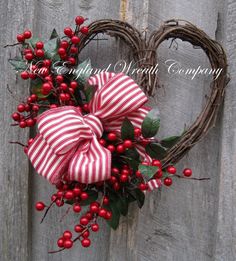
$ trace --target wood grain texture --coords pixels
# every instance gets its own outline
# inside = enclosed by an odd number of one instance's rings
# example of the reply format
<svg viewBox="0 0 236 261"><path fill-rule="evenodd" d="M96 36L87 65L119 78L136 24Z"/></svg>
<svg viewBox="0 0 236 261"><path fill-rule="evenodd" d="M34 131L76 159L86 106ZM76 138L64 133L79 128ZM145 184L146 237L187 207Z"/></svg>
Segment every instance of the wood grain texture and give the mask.
<svg viewBox="0 0 236 261"><path fill-rule="evenodd" d="M236 191L235 187L236 181L235 173L236 165L235 161L236 157L236 94L235 84L236 82L236 54L235 50L236 38L236 1L229 0L224 2L224 12L221 12L221 22L223 26L222 31L220 35L223 40L228 55L229 63L229 71L231 80L227 88L224 106L222 122L221 150L220 163L220 172L219 195L216 234L215 257L215 261L228 260L236 260L236 207L235 209L236 201Z"/></svg>
<svg viewBox="0 0 236 261"><path fill-rule="evenodd" d="M11 66L7 61L9 57L14 58L17 52L17 48L2 49L4 45L16 42L16 34L22 31L32 24L34 5L33 1L24 0L18 1L10 0L12 1L1 1L0 22L0 44L1 48L0 55L1 73L0 75L1 89L0 101L2 106L0 115L1 121L1 134L0 138L1 146L0 162L1 160L0 177L0 229L1 233L0 244L0 261L6 261L13 260L24 261L28 260L30 248L28 238L28 228L30 223L28 213L28 161L24 154L21 146L9 144L9 141L20 141L23 143L27 143L28 134L27 130L21 130L17 127L12 127L9 125L13 122L10 117L11 113L15 111L17 105L27 94L27 86L13 71ZM7 84L19 101L16 101L7 90Z"/></svg>

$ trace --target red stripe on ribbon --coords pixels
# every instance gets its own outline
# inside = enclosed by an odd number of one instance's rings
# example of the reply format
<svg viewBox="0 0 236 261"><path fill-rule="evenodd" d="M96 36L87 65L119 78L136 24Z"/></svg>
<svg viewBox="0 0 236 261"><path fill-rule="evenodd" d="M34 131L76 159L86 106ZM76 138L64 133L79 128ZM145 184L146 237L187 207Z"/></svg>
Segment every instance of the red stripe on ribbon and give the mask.
<svg viewBox="0 0 236 261"><path fill-rule="evenodd" d="M46 178L52 183L57 183L66 172L69 179L78 181L82 183L92 183L105 180L110 178L111 166L111 152L99 144L98 140L102 135L104 129L109 131L116 130L120 130L121 125L125 117L129 118L136 128L140 126L149 109L142 106L148 100L144 93L132 79L122 73L118 74L103 72L103 73L95 75L89 79L89 83L97 86L97 89L92 100L90 102L90 114L82 115L80 109L72 106L66 106L48 110L38 117L38 127L39 133L29 147L27 154L37 172ZM143 148L136 148L144 155Z"/></svg>

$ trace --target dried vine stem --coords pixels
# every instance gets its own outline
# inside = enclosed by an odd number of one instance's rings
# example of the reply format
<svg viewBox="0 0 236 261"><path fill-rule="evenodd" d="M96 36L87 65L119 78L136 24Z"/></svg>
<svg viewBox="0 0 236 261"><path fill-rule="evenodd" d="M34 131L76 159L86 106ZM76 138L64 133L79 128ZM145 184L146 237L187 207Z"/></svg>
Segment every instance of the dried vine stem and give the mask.
<svg viewBox="0 0 236 261"><path fill-rule="evenodd" d="M202 111L195 121L184 134L176 145L169 150L166 156L163 160L163 165L164 167L171 163L175 163L179 161L200 139L204 137L210 128L214 125L218 111L223 100L226 86L228 82L227 71L227 59L224 50L220 44L211 38L204 32L189 22L175 19L167 21L157 30L152 33L147 41L142 36L140 32L129 24L118 20L113 20L104 19L93 22L89 27L89 34L86 36L82 36L81 42L79 47L80 51L98 34L102 33L122 39L132 50L134 59L139 67L148 66L155 66L157 56L156 51L162 42L169 39L180 39L189 42L195 47L199 47L205 52L209 59L212 69L222 68L222 72L219 77L211 82L210 89L210 94ZM138 82L143 89L145 93L151 96L154 95L159 83L157 74L151 74L143 73L138 77Z"/></svg>

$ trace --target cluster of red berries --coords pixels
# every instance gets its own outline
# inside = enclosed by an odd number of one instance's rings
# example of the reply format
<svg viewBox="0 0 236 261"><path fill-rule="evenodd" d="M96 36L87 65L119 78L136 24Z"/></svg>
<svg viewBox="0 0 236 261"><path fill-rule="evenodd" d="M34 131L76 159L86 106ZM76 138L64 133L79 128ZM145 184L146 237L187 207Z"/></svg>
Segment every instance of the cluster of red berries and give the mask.
<svg viewBox="0 0 236 261"><path fill-rule="evenodd" d="M28 68L21 73L21 78L25 80L29 79L33 79L40 78L42 82L40 90L41 94L38 98L44 100L48 95L52 95L53 99L58 101L54 105L53 103L53 107L57 106L70 105L75 105L74 93L79 84L74 80L70 80L62 75L55 75L52 71L52 67L53 63L52 58L48 59L46 54L46 50L44 50L45 45L44 42L40 41L37 42L33 45L24 40L29 39L33 36L32 35L31 31L27 30L22 34L17 35L18 42L23 44L23 57L29 64ZM80 42L80 38L82 34L88 34L89 30L87 26L82 26L82 25L86 19L81 16L77 16L75 19L76 27L74 31L69 27L64 28L64 33L67 38L60 41L57 52L61 60L67 61L66 66L74 66L78 61L78 43ZM87 106L84 104L84 110L87 111ZM20 124L23 126L25 124Z"/></svg>
<svg viewBox="0 0 236 261"><path fill-rule="evenodd" d="M72 247L75 241L80 240L83 247L90 247L91 241L89 238L90 232L97 232L99 229L99 225L97 224L97 220L99 217L109 221L112 217L112 212L106 209L105 206L108 206L110 202L108 196L103 196L101 203L95 201L90 204L86 212L80 216L79 223L74 226L74 231L77 233L75 238L72 241L72 236L73 236L71 231L65 231L62 236L58 239L57 244L59 248L68 249ZM51 204L46 208L50 208L54 203L59 207L63 206L65 201L73 205L73 212L78 214L82 212L82 208L83 202L89 198L88 193L84 191L84 184L76 182L69 182L65 177L65 182L61 181L57 186L57 192L51 196ZM41 211L45 209L46 205L42 202L37 202L35 206L36 210Z"/></svg>
<svg viewBox="0 0 236 261"><path fill-rule="evenodd" d="M38 96L35 94L33 94L28 97L26 102L24 103L20 103L17 107L17 111L12 114L12 119L17 122L17 126L18 124L20 128L32 127L35 125L36 121L36 117L38 113L39 109L39 105L37 104Z"/></svg>

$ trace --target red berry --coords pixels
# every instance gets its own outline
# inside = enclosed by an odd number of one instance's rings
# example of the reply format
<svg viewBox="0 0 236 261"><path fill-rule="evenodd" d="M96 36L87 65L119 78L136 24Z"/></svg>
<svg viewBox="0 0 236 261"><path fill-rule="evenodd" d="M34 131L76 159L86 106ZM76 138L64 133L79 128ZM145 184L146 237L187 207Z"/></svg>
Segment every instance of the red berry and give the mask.
<svg viewBox="0 0 236 261"><path fill-rule="evenodd" d="M111 153L115 152L116 149L114 145L108 145L107 148Z"/></svg>
<svg viewBox="0 0 236 261"><path fill-rule="evenodd" d="M116 175L120 174L119 173L119 169L114 167L115 168L112 168L111 172Z"/></svg>
<svg viewBox="0 0 236 261"><path fill-rule="evenodd" d="M61 56L65 55L66 53L66 49L62 48L59 48L58 50L58 54Z"/></svg>
<svg viewBox="0 0 236 261"><path fill-rule="evenodd" d="M60 86L61 90L66 91L68 88L67 84L65 83L61 83Z"/></svg>
<svg viewBox="0 0 236 261"><path fill-rule="evenodd" d="M76 59L74 57L70 57L69 56L68 61L70 65L75 65L76 63Z"/></svg>
<svg viewBox="0 0 236 261"><path fill-rule="evenodd" d="M24 30L24 38L27 39L31 38L32 34L30 30L26 30L25 32Z"/></svg>
<svg viewBox="0 0 236 261"><path fill-rule="evenodd" d="M56 204L59 208L60 207L64 205L64 200L58 199L56 200Z"/></svg>
<svg viewBox="0 0 236 261"><path fill-rule="evenodd" d="M26 121L27 127L31 127L35 125L35 121L32 119L27 119Z"/></svg>
<svg viewBox="0 0 236 261"><path fill-rule="evenodd" d="M175 174L176 172L176 168L173 166L168 166L167 168L167 172L171 174Z"/></svg>
<svg viewBox="0 0 236 261"><path fill-rule="evenodd" d="M69 231L65 231L63 234L63 238L66 239L71 239L72 237L72 233Z"/></svg>
<svg viewBox="0 0 236 261"><path fill-rule="evenodd" d="M43 211L45 207L45 204L42 202L37 202L35 206L36 210L41 211Z"/></svg>
<svg viewBox="0 0 236 261"><path fill-rule="evenodd" d="M113 185L113 189L116 191L118 191L120 188L120 184L117 182L116 181Z"/></svg>
<svg viewBox="0 0 236 261"><path fill-rule="evenodd" d="M83 109L85 112L89 112L90 108L89 110L89 104L85 103L84 105L83 103Z"/></svg>
<svg viewBox="0 0 236 261"><path fill-rule="evenodd" d="M159 179L162 178L163 174L161 169L159 169L155 175L155 177Z"/></svg>
<svg viewBox="0 0 236 261"><path fill-rule="evenodd" d="M82 233L82 237L84 238L88 238L90 234L90 233L87 229L86 231Z"/></svg>
<svg viewBox="0 0 236 261"><path fill-rule="evenodd" d="M75 19L75 21L76 25L80 25L84 23L85 20L84 17L80 16L77 16Z"/></svg>
<svg viewBox="0 0 236 261"><path fill-rule="evenodd" d="M46 94L48 94L52 89L52 85L48 83L44 83L42 86L42 91Z"/></svg>
<svg viewBox="0 0 236 261"><path fill-rule="evenodd" d="M90 205L90 211L93 213L98 213L99 211L99 207L96 205L92 203Z"/></svg>
<svg viewBox="0 0 236 261"><path fill-rule="evenodd" d="M162 167L161 161L157 160L153 160L152 163L153 166L156 166L160 168Z"/></svg>
<svg viewBox="0 0 236 261"><path fill-rule="evenodd" d="M164 179L164 185L169 186L173 185L172 184L172 179L168 177Z"/></svg>
<svg viewBox="0 0 236 261"><path fill-rule="evenodd" d="M45 44L41 41L40 41L36 43L36 48L39 49L43 49L44 45Z"/></svg>
<svg viewBox="0 0 236 261"><path fill-rule="evenodd" d="M17 107L18 112L24 112L25 110L25 105L23 104L19 104Z"/></svg>
<svg viewBox="0 0 236 261"><path fill-rule="evenodd" d="M59 238L57 242L58 247L62 248L63 246L64 248L64 239L63 238Z"/></svg>
<svg viewBox="0 0 236 261"><path fill-rule="evenodd" d="M57 199L57 195L55 194L54 193L51 197L51 201L53 202Z"/></svg>
<svg viewBox="0 0 236 261"><path fill-rule="evenodd" d="M81 217L80 220L80 224L85 226L89 223L89 219L86 217Z"/></svg>
<svg viewBox="0 0 236 261"><path fill-rule="evenodd" d="M83 26L82 28L81 26L80 32L83 34L88 34L89 32L89 28L87 26Z"/></svg>
<svg viewBox="0 0 236 261"><path fill-rule="evenodd" d="M74 198L74 194L72 190L70 190L66 192L64 196L66 198L64 199L70 200Z"/></svg>
<svg viewBox="0 0 236 261"><path fill-rule="evenodd" d="M104 139L100 139L99 142L102 146L105 146L106 144L106 140Z"/></svg>
<svg viewBox="0 0 236 261"><path fill-rule="evenodd" d="M125 140L123 143L124 147L127 148L132 148L133 144L131 140Z"/></svg>
<svg viewBox="0 0 236 261"><path fill-rule="evenodd" d="M128 176L124 174L123 173L120 177L120 182L122 182L123 183L128 181Z"/></svg>
<svg viewBox="0 0 236 261"><path fill-rule="evenodd" d="M75 203L77 204L74 204L73 209L74 212L79 213L81 210L81 205L80 207L79 203Z"/></svg>
<svg viewBox="0 0 236 261"><path fill-rule="evenodd" d="M110 180L111 184L113 184L117 182L117 178L115 176L111 176Z"/></svg>
<svg viewBox="0 0 236 261"><path fill-rule="evenodd" d="M139 177L137 178L142 177L142 175L140 171L138 169L135 173L136 177Z"/></svg>
<svg viewBox="0 0 236 261"><path fill-rule="evenodd" d="M41 49L36 49L35 54L37 57L43 57L44 55L44 51Z"/></svg>
<svg viewBox="0 0 236 261"><path fill-rule="evenodd" d="M116 147L116 151L119 153L123 153L125 150L125 146L124 148L123 144L120 144Z"/></svg>
<svg viewBox="0 0 236 261"><path fill-rule="evenodd" d="M24 55L28 53L32 53L32 50L27 48L28 49L24 49Z"/></svg>
<svg viewBox="0 0 236 261"><path fill-rule="evenodd" d="M81 233L84 229L81 225L77 225L74 227L74 231L78 233Z"/></svg>
<svg viewBox="0 0 236 261"><path fill-rule="evenodd" d="M32 53L28 53L25 55L25 59L29 61L33 59L33 57L34 57Z"/></svg>
<svg viewBox="0 0 236 261"><path fill-rule="evenodd" d="M112 212L111 211L107 211L105 217L106 220L110 220L112 217Z"/></svg>
<svg viewBox="0 0 236 261"><path fill-rule="evenodd" d="M92 244L91 243L90 239L86 238L82 240L81 243L83 247L88 247Z"/></svg>
<svg viewBox="0 0 236 261"><path fill-rule="evenodd" d="M78 53L78 48L74 46L72 46L70 50L71 53L74 54Z"/></svg>
<svg viewBox="0 0 236 261"><path fill-rule="evenodd" d="M139 185L139 189L142 191L148 190L147 189L147 184L142 183Z"/></svg>
<svg viewBox="0 0 236 261"><path fill-rule="evenodd" d="M67 99L66 95L63 93L61 93L60 96L61 101L66 101Z"/></svg>
<svg viewBox="0 0 236 261"><path fill-rule="evenodd" d="M108 140L113 141L114 141L118 138L117 137L116 133L112 132L111 132L109 133L108 134Z"/></svg>
<svg viewBox="0 0 236 261"><path fill-rule="evenodd" d="M99 229L99 225L97 224L93 224L91 225L91 229L93 232L97 232Z"/></svg>
<svg viewBox="0 0 236 261"><path fill-rule="evenodd" d="M76 89L78 85L79 84L75 81L71 81L70 83L70 87L73 89Z"/></svg>
<svg viewBox="0 0 236 261"><path fill-rule="evenodd" d="M189 168L185 168L183 171L184 176L189 177L192 175L192 170Z"/></svg>
<svg viewBox="0 0 236 261"><path fill-rule="evenodd" d="M76 186L73 190L75 196L79 196L81 193L81 189L77 187Z"/></svg>
<svg viewBox="0 0 236 261"><path fill-rule="evenodd" d="M61 41L60 46L62 48L67 49L69 45L69 44L66 40L62 40L64 41Z"/></svg>
<svg viewBox="0 0 236 261"><path fill-rule="evenodd" d="M21 121L19 124L20 129L21 128L23 128L27 127L27 125L25 121Z"/></svg>
<svg viewBox="0 0 236 261"><path fill-rule="evenodd" d="M74 36L71 38L71 42L74 44L78 44L80 42L80 38L78 36Z"/></svg>
<svg viewBox="0 0 236 261"><path fill-rule="evenodd" d="M64 248L69 249L73 246L73 241L71 240L65 240L64 243Z"/></svg>
<svg viewBox="0 0 236 261"><path fill-rule="evenodd" d="M88 199L88 194L86 192L82 192L80 196L81 200L85 200Z"/></svg>
<svg viewBox="0 0 236 261"><path fill-rule="evenodd" d="M139 128L134 128L134 133L136 137L142 136L141 135L141 129Z"/></svg>
<svg viewBox="0 0 236 261"><path fill-rule="evenodd" d="M109 203L109 198L106 196L104 196L103 200L103 204L106 205L110 204Z"/></svg>
<svg viewBox="0 0 236 261"><path fill-rule="evenodd" d="M20 114L16 112L12 114L12 119L16 121L19 121L20 119Z"/></svg>
<svg viewBox="0 0 236 261"><path fill-rule="evenodd" d="M44 66L49 67L51 66L51 60L49 59L45 59L43 62ZM51 77L47 78L50 79L50 78Z"/></svg>
<svg viewBox="0 0 236 261"><path fill-rule="evenodd" d="M21 74L21 78L25 80L29 78L29 73L27 71L23 71Z"/></svg>
<svg viewBox="0 0 236 261"><path fill-rule="evenodd" d="M39 106L37 105L33 105L32 108L32 110L36 112L39 111Z"/></svg>
<svg viewBox="0 0 236 261"><path fill-rule="evenodd" d="M128 169L122 169L121 174L123 174L128 176L130 172Z"/></svg>
<svg viewBox="0 0 236 261"><path fill-rule="evenodd" d="M63 76L62 75L58 75L56 76L56 80L58 83L62 83L64 80Z"/></svg>
<svg viewBox="0 0 236 261"><path fill-rule="evenodd" d="M23 34L18 34L17 37L17 41L20 42L24 42L25 38Z"/></svg>
<svg viewBox="0 0 236 261"><path fill-rule="evenodd" d="M64 30L64 34L69 37L71 37L73 34L73 32L71 28L70 27L66 27Z"/></svg>
<svg viewBox="0 0 236 261"><path fill-rule="evenodd" d="M106 209L102 208L101 208L98 213L99 216L105 218L107 210L106 212Z"/></svg>

